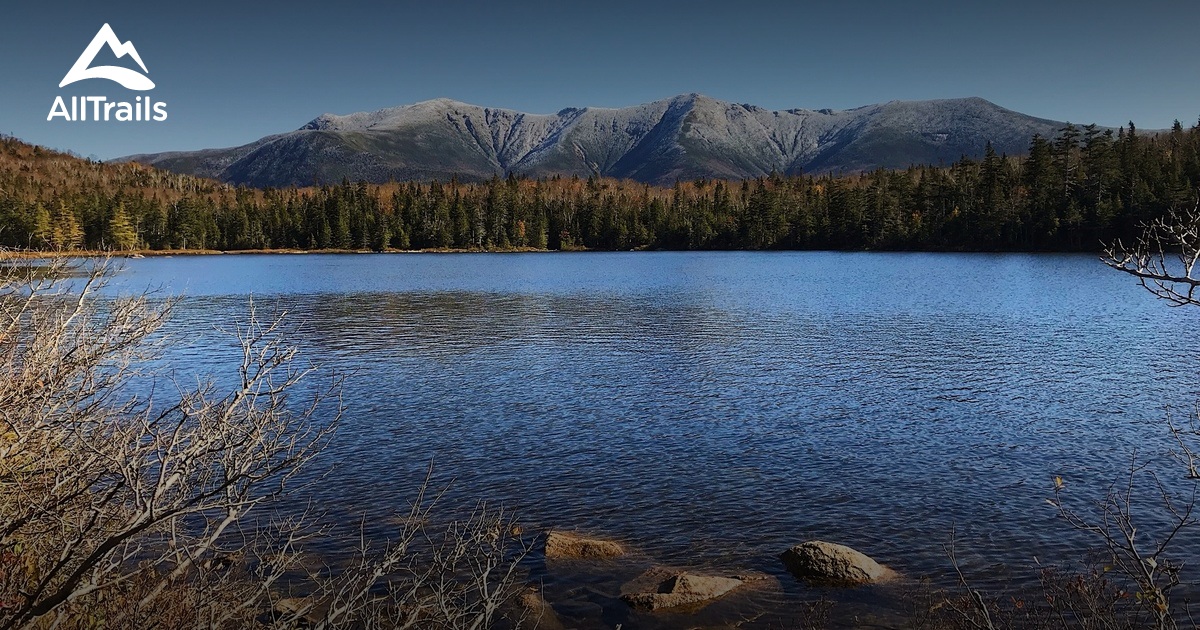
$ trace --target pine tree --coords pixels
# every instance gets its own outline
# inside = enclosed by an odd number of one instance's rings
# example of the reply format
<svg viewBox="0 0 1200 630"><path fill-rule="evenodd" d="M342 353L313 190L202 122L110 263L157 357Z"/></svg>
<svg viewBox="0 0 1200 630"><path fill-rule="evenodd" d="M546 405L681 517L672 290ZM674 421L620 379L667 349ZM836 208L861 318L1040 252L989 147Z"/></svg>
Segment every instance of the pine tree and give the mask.
<svg viewBox="0 0 1200 630"><path fill-rule="evenodd" d="M32 218L32 223L30 227L30 246L37 248L44 248L52 244L53 237L50 214L42 203L38 202L35 206Z"/></svg>
<svg viewBox="0 0 1200 630"><path fill-rule="evenodd" d="M83 244L84 233L73 211L64 202L60 200L52 218L52 229L51 246L55 249L61 251L70 251L80 249Z"/></svg>
<svg viewBox="0 0 1200 630"><path fill-rule="evenodd" d="M114 208L106 228L106 243L113 249L119 251L128 251L136 248L138 244L137 235L130 222L124 203L120 203Z"/></svg>

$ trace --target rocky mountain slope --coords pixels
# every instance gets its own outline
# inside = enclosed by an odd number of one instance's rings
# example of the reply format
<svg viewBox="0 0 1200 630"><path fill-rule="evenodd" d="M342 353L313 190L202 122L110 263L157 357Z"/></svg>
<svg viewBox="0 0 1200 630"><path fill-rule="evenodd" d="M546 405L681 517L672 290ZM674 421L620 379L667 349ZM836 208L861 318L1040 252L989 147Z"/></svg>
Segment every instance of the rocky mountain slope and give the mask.
<svg viewBox="0 0 1200 630"><path fill-rule="evenodd" d="M627 108L568 108L551 115L536 115L439 99L366 113L320 116L295 131L267 137L241 147L130 156L125 159L179 172L255 186L288 186L362 179L370 181L446 179L477 180L512 172L537 177L557 175L598 175L666 185L680 179L756 177L774 171L785 174L861 171L876 168L953 162L963 155L980 156L989 140L998 152L1024 153L1033 134L1053 136L1063 123L1023 115L978 98L920 101L898 101L846 110L772 110L690 94Z"/></svg>

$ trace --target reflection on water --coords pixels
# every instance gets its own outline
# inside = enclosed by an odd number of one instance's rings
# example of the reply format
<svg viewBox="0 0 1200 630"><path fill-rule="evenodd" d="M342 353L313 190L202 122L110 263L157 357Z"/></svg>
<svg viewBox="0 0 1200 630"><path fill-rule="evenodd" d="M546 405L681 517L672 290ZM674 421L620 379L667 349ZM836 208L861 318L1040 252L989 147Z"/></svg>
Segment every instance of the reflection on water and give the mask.
<svg viewBox="0 0 1200 630"><path fill-rule="evenodd" d="M530 526L577 528L623 539L657 562L683 567L763 570L779 578L779 587L742 595L705 611L711 620L730 621L764 605L785 621L792 601L815 595L783 573L775 555L795 542L817 537L850 544L910 575L949 580L941 543L957 528L965 567L997 581L1041 561L1077 558L1082 538L1065 531L1045 502L1053 475L1064 475L1081 504L1126 467L1130 451L1165 452L1164 404L1191 405L1197 394L1197 360L1178 331L1195 329L1196 314L1165 308L1090 257L845 254L643 254L541 255L231 257L132 261L120 282L124 290L148 284L186 293L170 330L179 341L164 361L200 372L230 369L235 356L212 329L244 316L251 292L260 307L286 309L305 358L346 375L346 419L326 462L338 465L316 493L335 516L378 524L375 534L386 534L386 516L406 503L430 458L445 477L455 477L451 500L484 497L516 508ZM566 613L639 627L683 622L669 617L634 616L610 599L620 578L540 573ZM879 603L870 589L836 596Z"/></svg>

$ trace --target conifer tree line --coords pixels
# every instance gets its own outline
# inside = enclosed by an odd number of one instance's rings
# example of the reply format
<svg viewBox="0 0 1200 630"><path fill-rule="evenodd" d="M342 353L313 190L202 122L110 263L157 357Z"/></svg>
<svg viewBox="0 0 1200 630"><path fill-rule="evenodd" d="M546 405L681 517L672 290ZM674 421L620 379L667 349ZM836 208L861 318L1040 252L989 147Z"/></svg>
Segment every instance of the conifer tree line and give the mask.
<svg viewBox="0 0 1200 630"><path fill-rule="evenodd" d="M1177 122L1171 131L1147 136L1132 125L1118 130L1066 125L1056 138L1032 137L1027 156L1000 156L989 146L980 160L965 158L949 166L923 166L846 175L774 175L741 181L695 180L664 187L600 178L557 177L535 180L513 175L484 182L343 183L319 187L256 190L129 164L102 164L35 147L11 138L0 139L0 246L37 249L183 250L326 249L351 250L431 249L673 249L799 249L1096 251L1104 241L1137 235L1141 224L1193 199L1200 184L1200 125L1185 129Z"/></svg>

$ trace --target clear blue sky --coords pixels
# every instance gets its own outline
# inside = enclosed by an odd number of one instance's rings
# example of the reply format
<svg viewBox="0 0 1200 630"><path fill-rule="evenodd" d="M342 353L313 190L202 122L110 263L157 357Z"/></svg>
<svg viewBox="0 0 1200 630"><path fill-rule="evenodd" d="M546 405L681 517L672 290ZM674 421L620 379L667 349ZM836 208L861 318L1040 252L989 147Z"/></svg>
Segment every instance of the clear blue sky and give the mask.
<svg viewBox="0 0 1200 630"><path fill-rule="evenodd" d="M1168 127L1176 118L1191 126L1200 114L1200 2L1023 1L779 1L744 3L730 1L502 2L211 1L182 3L160 2L15 2L3 9L4 37L0 39L0 131L40 144L105 158L134 153L237 145L298 127L323 112L351 113L442 97L544 114L570 106L626 106L689 92L772 108L846 108L891 100L981 96L1011 109L1046 118L1116 126L1132 120L1145 129ZM170 105L166 123L136 124L45 121L55 95L94 94L131 102L136 94L104 80L88 80L59 90L58 83L104 22L110 23L122 41L132 40L157 84L151 96Z"/></svg>

